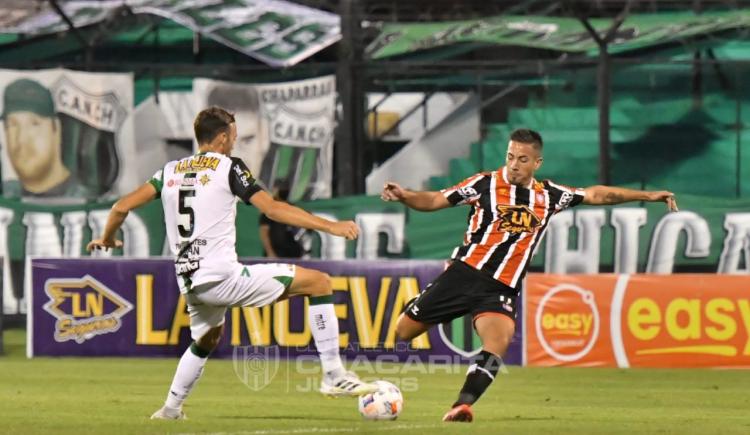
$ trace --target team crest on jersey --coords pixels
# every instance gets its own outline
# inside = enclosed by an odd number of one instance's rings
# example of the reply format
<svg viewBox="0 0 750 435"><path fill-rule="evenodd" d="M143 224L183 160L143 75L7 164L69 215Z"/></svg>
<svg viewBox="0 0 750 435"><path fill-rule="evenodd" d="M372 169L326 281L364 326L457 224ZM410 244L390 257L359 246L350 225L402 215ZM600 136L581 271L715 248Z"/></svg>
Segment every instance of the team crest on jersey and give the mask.
<svg viewBox="0 0 750 435"><path fill-rule="evenodd" d="M561 209L562 208L567 208L572 201L574 197L574 195L568 192L563 192L560 199L558 203Z"/></svg>
<svg viewBox="0 0 750 435"><path fill-rule="evenodd" d="M473 187L465 186L458 189L459 196L460 195L463 199L469 199L478 195L478 192Z"/></svg>
<svg viewBox="0 0 750 435"><path fill-rule="evenodd" d="M79 344L96 336L117 331L120 327L122 317L134 308L131 303L88 274L81 278L70 278L48 279L45 284L45 292L51 299L42 307L58 320L55 324L54 339L59 342L74 340Z"/></svg>
<svg viewBox="0 0 750 435"><path fill-rule="evenodd" d="M512 233L531 232L541 224L541 220L527 205L498 205L497 208L500 215L499 229L502 231Z"/></svg>
<svg viewBox="0 0 750 435"><path fill-rule="evenodd" d="M201 178L199 180L200 184L204 186L210 182L210 177L207 175L209 174L203 174Z"/></svg>

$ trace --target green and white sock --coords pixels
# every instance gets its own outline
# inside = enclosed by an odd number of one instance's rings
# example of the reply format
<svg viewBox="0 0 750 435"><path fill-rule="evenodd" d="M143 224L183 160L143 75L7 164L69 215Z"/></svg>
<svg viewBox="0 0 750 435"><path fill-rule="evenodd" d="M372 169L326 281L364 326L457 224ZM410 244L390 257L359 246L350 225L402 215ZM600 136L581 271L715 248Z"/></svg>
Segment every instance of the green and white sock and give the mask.
<svg viewBox="0 0 750 435"><path fill-rule="evenodd" d="M332 295L309 297L308 322L320 357L323 373L334 378L345 374L339 351L339 330L338 319L335 314Z"/></svg>
<svg viewBox="0 0 750 435"><path fill-rule="evenodd" d="M166 400L165 405L170 408L179 409L187 398L193 388L202 375L206 361L210 352L200 349L194 341L189 348L185 351L178 364L177 369Z"/></svg>

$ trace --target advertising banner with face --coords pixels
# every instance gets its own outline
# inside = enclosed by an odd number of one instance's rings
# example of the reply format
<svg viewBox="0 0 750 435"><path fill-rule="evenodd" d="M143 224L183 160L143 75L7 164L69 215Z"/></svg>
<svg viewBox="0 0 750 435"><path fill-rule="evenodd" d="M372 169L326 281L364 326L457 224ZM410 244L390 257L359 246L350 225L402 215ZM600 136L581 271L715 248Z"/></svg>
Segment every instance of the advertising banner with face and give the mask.
<svg viewBox="0 0 750 435"><path fill-rule="evenodd" d="M270 191L280 183L290 187L289 200L326 198L331 196L333 138L335 120L335 76L325 76L317 78L297 81L259 85L199 79L194 80L193 90L199 107L219 106L235 114L237 138L232 155L240 158L246 163L257 180Z"/></svg>
<svg viewBox="0 0 750 435"><path fill-rule="evenodd" d="M66 200L71 202L111 198L132 189L138 181L128 167L135 167L133 147L133 79L131 74L93 74L60 69L34 71L0 70L0 128L2 191L4 197Z"/></svg>

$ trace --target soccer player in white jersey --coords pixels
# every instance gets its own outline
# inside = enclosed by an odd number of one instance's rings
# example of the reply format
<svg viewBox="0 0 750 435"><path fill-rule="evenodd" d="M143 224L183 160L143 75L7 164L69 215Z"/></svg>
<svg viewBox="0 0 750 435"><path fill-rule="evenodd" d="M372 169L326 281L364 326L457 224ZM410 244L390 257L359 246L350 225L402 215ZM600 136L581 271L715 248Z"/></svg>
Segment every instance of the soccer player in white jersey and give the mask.
<svg viewBox="0 0 750 435"><path fill-rule="evenodd" d="M212 107L200 112L195 119L194 128L199 147L199 154L168 163L146 183L117 201L113 206L101 238L93 240L87 246L88 250L120 247L123 243L114 237L130 211L157 198L162 200L168 240L173 254L180 289L187 301L193 342L181 357L164 406L151 415L155 419L184 419L182 405L200 377L208 356L217 346L223 331L226 308L232 306L261 307L295 295L309 296L308 322L319 354L324 375L321 384L321 393L332 396L365 394L377 390L377 386L362 381L353 373L345 370L339 354L339 328L332 301L332 289L329 276L322 272L288 264L263 264L244 266L238 262L235 246L236 235L235 222L237 198L256 207L271 219L291 225L325 232L352 240L358 236L358 228L353 221L331 221L318 217L290 204L278 201L255 184L255 180L241 159L230 157L237 135L234 115L220 108Z"/></svg>

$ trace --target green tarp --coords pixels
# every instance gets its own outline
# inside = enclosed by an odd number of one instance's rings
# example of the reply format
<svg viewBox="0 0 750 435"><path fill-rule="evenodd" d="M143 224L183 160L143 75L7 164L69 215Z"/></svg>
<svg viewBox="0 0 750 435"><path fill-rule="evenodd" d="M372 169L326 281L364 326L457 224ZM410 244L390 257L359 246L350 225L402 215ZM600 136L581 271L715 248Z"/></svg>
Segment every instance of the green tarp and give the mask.
<svg viewBox="0 0 750 435"><path fill-rule="evenodd" d="M385 24L379 37L366 49L371 58L377 59L465 42L512 45L569 52L592 54L598 52L598 46L581 22L576 18L504 15L473 20L432 23L413 23ZM679 13L634 14L629 16L619 28L613 41L610 45L610 52L619 52L643 48L680 40L686 37L745 27L750 23L750 9L721 12L708 12L698 15L691 12ZM590 23L602 36L612 25L613 19L591 19Z"/></svg>

